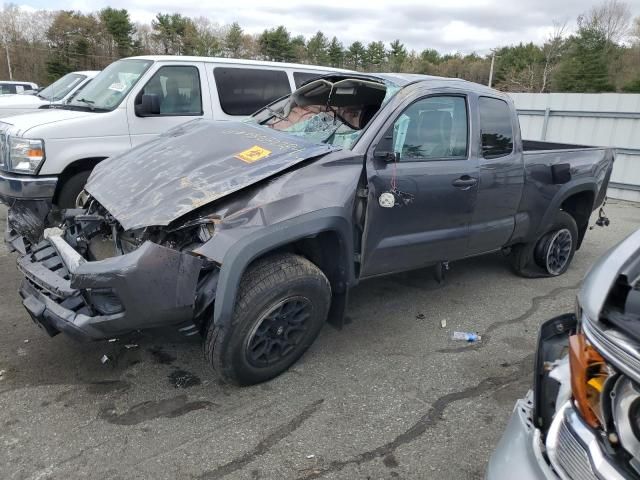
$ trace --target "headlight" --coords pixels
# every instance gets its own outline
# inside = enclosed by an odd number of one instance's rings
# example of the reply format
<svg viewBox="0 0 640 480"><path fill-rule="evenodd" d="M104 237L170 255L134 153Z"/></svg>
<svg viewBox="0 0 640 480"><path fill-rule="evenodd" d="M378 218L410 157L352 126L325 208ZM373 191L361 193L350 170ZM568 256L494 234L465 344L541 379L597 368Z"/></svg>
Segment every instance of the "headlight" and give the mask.
<svg viewBox="0 0 640 480"><path fill-rule="evenodd" d="M602 357L587 341L583 334L577 334L569 337L569 355L572 393L576 406L585 422L594 428L604 423L601 404L601 395L604 388L604 384L610 373L609 368Z"/></svg>
<svg viewBox="0 0 640 480"><path fill-rule="evenodd" d="M9 137L8 147L9 145L8 159L9 169L16 173L21 173L36 174L45 159L44 141L37 139L29 139L17 137Z"/></svg>

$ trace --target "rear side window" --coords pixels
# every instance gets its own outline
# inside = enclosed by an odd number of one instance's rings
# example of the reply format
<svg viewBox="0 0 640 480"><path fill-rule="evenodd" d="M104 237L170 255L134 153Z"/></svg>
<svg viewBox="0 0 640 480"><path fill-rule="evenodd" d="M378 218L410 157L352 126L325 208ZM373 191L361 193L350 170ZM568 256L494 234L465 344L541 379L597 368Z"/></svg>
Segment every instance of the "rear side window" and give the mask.
<svg viewBox="0 0 640 480"><path fill-rule="evenodd" d="M319 77L325 74L322 72L318 73L298 72L294 72L293 75L294 79L295 87L298 88L304 83L308 81Z"/></svg>
<svg viewBox="0 0 640 480"><path fill-rule="evenodd" d="M213 70L216 83L218 94L222 110L229 115L245 116L253 113L268 104L283 96L291 93L289 81L285 71L254 69L218 67Z"/></svg>
<svg viewBox="0 0 640 480"><path fill-rule="evenodd" d="M493 98L485 97L480 97L479 101L480 121L482 144L482 154L484 158L490 159L510 155L513 151L513 131L511 115L511 111L508 105L505 101Z"/></svg>
<svg viewBox="0 0 640 480"><path fill-rule="evenodd" d="M17 93L15 84L3 84L5 85L0 85L0 94L12 94Z"/></svg>

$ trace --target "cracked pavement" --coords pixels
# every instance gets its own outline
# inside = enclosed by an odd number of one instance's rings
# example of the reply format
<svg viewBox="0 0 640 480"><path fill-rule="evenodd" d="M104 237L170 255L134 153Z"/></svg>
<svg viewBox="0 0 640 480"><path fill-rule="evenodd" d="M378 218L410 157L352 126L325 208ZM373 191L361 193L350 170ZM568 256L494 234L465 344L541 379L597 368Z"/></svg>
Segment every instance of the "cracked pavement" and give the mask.
<svg viewBox="0 0 640 480"><path fill-rule="evenodd" d="M436 478L440 480L482 478L487 461L504 428L516 400L529 388L538 325L550 317L572 310L579 283L592 261L640 225L639 205L611 201L607 211L612 226L590 230L568 273L553 279L526 279L513 276L500 253L452 263L444 285L438 285L428 269L367 281L353 291L348 315L352 321L340 332L327 325L311 349L289 372L266 384L242 389L219 384L204 361L199 342L165 330L148 332L112 343L80 344L60 335L51 339L34 326L22 307L16 291L20 278L15 268L15 257L0 246L0 317L3 327L0 339L0 470L2 479L137 478L252 479L393 479ZM478 344L468 345L450 340L453 330L476 331L483 336ZM105 353L112 359L105 366L99 360Z"/></svg>

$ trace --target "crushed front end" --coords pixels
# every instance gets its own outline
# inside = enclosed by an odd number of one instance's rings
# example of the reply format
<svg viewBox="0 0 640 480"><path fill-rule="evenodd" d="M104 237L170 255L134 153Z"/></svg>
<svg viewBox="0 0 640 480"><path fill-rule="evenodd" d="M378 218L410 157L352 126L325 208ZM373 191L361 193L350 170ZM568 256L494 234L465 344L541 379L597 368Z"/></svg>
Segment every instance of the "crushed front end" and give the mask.
<svg viewBox="0 0 640 480"><path fill-rule="evenodd" d="M61 228L47 230L44 241L34 245L26 244L25 253L18 260L18 267L25 277L20 288L23 303L33 320L51 336L63 332L79 339L94 340L115 337L132 331L161 326L173 325L187 335L198 334L204 314L211 311L217 283L218 266L192 251L209 238L213 227L205 222L196 222L173 229L148 227L126 232L117 221L93 199L87 209L66 210Z"/></svg>

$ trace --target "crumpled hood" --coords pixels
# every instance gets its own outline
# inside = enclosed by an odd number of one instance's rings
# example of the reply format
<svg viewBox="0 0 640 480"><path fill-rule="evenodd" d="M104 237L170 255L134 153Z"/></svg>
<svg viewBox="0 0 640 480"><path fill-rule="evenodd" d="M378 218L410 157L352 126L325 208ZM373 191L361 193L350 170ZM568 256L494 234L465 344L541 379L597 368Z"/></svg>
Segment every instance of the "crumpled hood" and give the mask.
<svg viewBox="0 0 640 480"><path fill-rule="evenodd" d="M338 148L322 143L315 143L245 122L219 122L207 120L195 120L168 131L162 135L121 155L103 161L94 170L85 188L126 230L150 226L162 226L200 207L255 183L303 161L323 155Z"/></svg>

